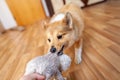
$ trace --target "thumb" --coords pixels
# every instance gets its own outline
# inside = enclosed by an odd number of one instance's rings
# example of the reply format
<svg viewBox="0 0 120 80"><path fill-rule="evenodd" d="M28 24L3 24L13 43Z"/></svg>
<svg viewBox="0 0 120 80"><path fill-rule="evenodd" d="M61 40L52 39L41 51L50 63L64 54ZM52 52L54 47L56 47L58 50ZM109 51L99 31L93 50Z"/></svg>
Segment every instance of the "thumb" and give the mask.
<svg viewBox="0 0 120 80"><path fill-rule="evenodd" d="M33 75L32 75L34 79L40 80L44 80L45 78L45 77L37 73L33 73Z"/></svg>

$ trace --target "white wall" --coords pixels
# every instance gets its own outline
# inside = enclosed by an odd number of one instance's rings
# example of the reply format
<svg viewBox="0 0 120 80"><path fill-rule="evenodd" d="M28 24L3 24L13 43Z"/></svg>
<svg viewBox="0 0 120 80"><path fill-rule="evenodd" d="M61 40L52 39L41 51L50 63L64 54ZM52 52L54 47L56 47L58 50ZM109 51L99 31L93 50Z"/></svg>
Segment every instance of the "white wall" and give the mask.
<svg viewBox="0 0 120 80"><path fill-rule="evenodd" d="M63 1L64 0L51 0L53 7L53 8L55 12L55 13L60 9L62 8L64 4ZM81 7L85 6L84 5L82 1L78 0L66 0L66 4L73 3Z"/></svg>
<svg viewBox="0 0 120 80"><path fill-rule="evenodd" d="M13 27L16 27L17 25L16 21L15 20L12 15L12 14L9 9L7 4L6 4L5 0L0 0L0 20L2 23L5 29L9 29Z"/></svg>
<svg viewBox="0 0 120 80"><path fill-rule="evenodd" d="M42 2L43 7L45 11L46 16L50 17L50 15L47 7L46 2L45 0L41 0Z"/></svg>
<svg viewBox="0 0 120 80"><path fill-rule="evenodd" d="M105 0L89 0L88 3L89 4L97 3L98 2L103 1Z"/></svg>
<svg viewBox="0 0 120 80"><path fill-rule="evenodd" d="M82 1L78 0L66 0L66 2L67 4L72 3L73 3L81 7L85 6L84 5Z"/></svg>
<svg viewBox="0 0 120 80"><path fill-rule="evenodd" d="M63 1L64 0L51 0L53 7L55 13L60 9L62 8L64 4Z"/></svg>

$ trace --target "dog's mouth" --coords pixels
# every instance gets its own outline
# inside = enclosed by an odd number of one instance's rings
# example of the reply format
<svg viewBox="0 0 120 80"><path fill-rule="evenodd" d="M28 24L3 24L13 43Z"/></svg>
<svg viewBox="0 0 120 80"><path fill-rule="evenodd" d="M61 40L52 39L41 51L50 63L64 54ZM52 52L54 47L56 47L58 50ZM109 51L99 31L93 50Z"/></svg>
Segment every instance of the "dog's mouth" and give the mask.
<svg viewBox="0 0 120 80"><path fill-rule="evenodd" d="M63 45L57 54L59 55L57 56L59 56L63 54L63 50L65 46Z"/></svg>

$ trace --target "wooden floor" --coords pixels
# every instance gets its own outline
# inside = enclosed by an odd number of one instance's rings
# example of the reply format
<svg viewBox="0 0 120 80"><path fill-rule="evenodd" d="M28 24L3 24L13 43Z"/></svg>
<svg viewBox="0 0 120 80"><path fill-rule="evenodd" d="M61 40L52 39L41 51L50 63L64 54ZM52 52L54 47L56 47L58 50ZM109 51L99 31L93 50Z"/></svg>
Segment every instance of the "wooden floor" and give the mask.
<svg viewBox="0 0 120 80"><path fill-rule="evenodd" d="M87 8L84 9L85 15L88 21L86 23L86 27L84 33L84 38L83 57L82 55L83 60L81 64L77 65L73 62L70 69L68 70L69 74L67 74L68 80L120 80L120 0L108 0L107 2ZM45 35L41 34L43 31L40 26L40 23L38 23L33 25L29 25L27 29L26 30L22 32L16 31L7 31L4 35L0 35L0 80L19 80L19 78L23 75L26 63L32 58L39 55L42 55L45 51L44 49L45 41L43 37ZM69 53L72 55L73 51L72 53Z"/></svg>

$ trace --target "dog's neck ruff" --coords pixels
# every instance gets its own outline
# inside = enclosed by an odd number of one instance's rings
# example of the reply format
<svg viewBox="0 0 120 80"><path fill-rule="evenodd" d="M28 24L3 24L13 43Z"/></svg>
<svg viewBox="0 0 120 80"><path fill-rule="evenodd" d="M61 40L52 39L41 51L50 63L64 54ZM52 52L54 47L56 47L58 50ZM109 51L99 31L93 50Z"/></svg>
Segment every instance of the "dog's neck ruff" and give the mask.
<svg viewBox="0 0 120 80"><path fill-rule="evenodd" d="M66 15L61 13L56 15L50 20L50 23L52 23L62 20L65 16Z"/></svg>

